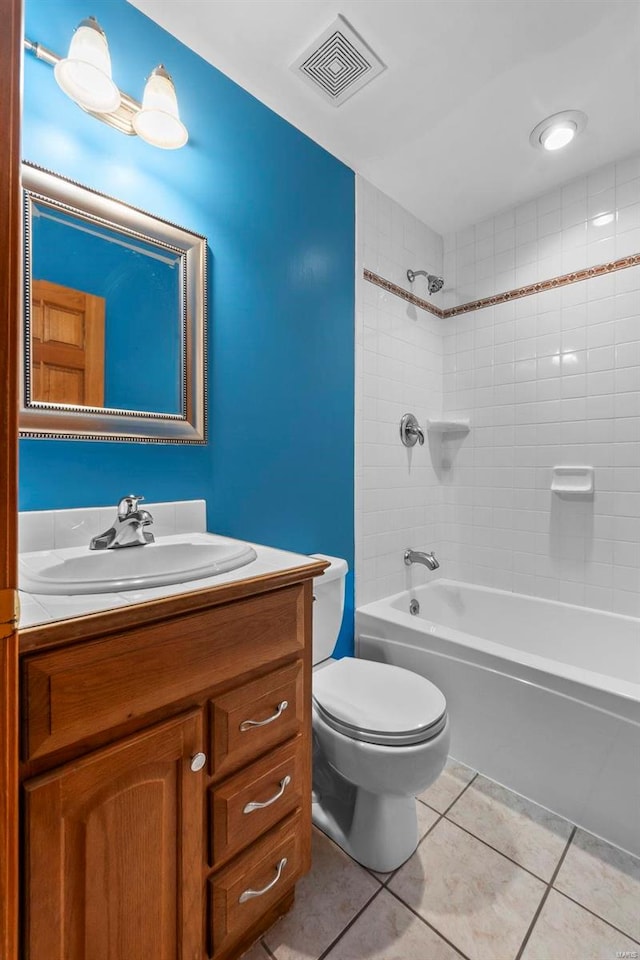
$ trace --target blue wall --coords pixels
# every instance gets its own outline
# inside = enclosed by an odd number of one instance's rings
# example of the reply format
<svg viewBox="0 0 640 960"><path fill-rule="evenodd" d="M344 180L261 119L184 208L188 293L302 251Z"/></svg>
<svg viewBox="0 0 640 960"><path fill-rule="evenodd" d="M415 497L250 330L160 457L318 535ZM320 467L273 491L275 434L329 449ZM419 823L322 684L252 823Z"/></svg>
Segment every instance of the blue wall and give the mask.
<svg viewBox="0 0 640 960"><path fill-rule="evenodd" d="M56 86L51 68L27 54L25 58L23 157L207 236L210 247L210 440L206 447L42 440L20 441L20 497L23 510L107 504L134 487L149 500L206 498L209 529L305 553L322 552L345 557L353 568L354 175L350 170L123 0L94 0L91 9L109 37L114 78L120 87L140 100L146 75L161 61L172 72L190 141L184 149L169 153L122 135L82 113ZM86 0L26 0L26 36L64 54L73 29L87 13ZM353 589L348 582L346 615L338 652L348 651L352 636Z"/></svg>

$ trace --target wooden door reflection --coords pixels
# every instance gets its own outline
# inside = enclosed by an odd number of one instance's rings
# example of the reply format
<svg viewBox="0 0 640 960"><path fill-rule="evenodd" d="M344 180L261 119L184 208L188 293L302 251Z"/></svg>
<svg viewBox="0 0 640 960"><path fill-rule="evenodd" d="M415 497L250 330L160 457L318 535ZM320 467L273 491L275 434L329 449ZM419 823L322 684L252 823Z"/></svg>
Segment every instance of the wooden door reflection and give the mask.
<svg viewBox="0 0 640 960"><path fill-rule="evenodd" d="M104 407L105 299L94 295L43 280L33 280L31 287L31 352L31 399L37 401L95 407Z"/></svg>

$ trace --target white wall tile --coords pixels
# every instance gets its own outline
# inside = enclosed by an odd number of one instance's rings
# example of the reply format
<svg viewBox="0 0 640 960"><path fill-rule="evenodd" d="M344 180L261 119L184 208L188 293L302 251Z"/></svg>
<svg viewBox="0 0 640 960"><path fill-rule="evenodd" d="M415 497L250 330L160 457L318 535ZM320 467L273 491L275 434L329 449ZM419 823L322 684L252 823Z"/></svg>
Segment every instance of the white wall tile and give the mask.
<svg viewBox="0 0 640 960"><path fill-rule="evenodd" d="M367 397L368 413L358 420L358 603L408 587L400 553L406 544L439 549L442 575L639 616L640 504L640 267L635 267L444 321L437 321L362 285L361 297L376 306L375 316L360 322L385 330L385 340L366 340L375 373L361 375L357 389ZM389 221L404 222L403 238L421 237L423 246L415 248L416 265L445 273L447 306L640 251L640 154L581 177L543 197L441 239L413 218L359 180L359 218L376 227L370 243L376 250L384 233L368 208L386 207ZM442 465L443 448L403 450L396 438L398 416L411 409L421 420L435 411L471 417L471 433L446 450L447 468ZM552 466L583 462L595 466L596 495L583 503L561 499L549 491ZM391 238L388 260L404 267L407 250L397 251ZM598 225L593 218L610 211L614 220ZM384 434L374 428L384 419L391 429Z"/></svg>
<svg viewBox="0 0 640 960"><path fill-rule="evenodd" d="M357 603L363 603L405 588L408 576L402 555L407 546L439 550L441 489L430 459L428 444L407 450L400 442L398 432L400 417L407 412L414 412L421 423L442 413L445 338L442 321L380 290L373 296L375 288L362 279L362 267L373 269L365 247L357 266L358 299L376 306L376 322L368 315L357 319L356 339L362 363L357 364L356 395L358 414L356 420L356 521ZM426 298L425 278L417 278L412 286L406 279L406 268L425 269L438 275L443 274L443 239L412 215L358 177L357 186L358 221L370 224L370 236L374 221L368 207L387 208L392 223L397 225L386 247L389 262L394 264L398 283ZM447 238L447 248L462 268L476 258L475 229ZM478 252L492 253L492 247L478 231ZM364 334L364 323L376 330L375 336ZM459 345L464 346L465 333L461 327ZM379 245L380 238L371 237L371 246ZM451 274L444 273L446 287Z"/></svg>
<svg viewBox="0 0 640 960"><path fill-rule="evenodd" d="M20 512L18 523L18 534L19 552L28 552L53 549L54 545L54 515L52 511Z"/></svg>
<svg viewBox="0 0 640 960"><path fill-rule="evenodd" d="M20 512L19 517L19 552L82 546L89 546L90 540L111 526L116 514L116 506L43 511ZM167 536L177 533L206 532L206 500L143 504L154 517L152 532L157 536Z"/></svg>

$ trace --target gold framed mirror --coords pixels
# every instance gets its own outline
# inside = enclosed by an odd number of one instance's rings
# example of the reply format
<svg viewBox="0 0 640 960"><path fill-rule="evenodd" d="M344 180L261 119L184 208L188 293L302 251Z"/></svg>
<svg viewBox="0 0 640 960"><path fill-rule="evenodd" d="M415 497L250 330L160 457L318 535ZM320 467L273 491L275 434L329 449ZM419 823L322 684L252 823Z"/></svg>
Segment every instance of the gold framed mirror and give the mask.
<svg viewBox="0 0 640 960"><path fill-rule="evenodd" d="M206 444L207 257L206 238L37 166L22 163L24 268L24 296L20 435L31 437Z"/></svg>

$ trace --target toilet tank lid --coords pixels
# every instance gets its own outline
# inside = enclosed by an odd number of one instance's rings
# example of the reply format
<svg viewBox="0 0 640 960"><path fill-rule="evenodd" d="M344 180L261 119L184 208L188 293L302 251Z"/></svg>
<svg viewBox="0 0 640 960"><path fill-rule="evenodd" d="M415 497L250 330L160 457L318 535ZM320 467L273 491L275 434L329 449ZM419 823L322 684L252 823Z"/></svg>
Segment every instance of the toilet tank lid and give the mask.
<svg viewBox="0 0 640 960"><path fill-rule="evenodd" d="M309 556L313 558L324 560L329 562L330 566L326 568L322 575L314 579L315 582L326 583L333 580L345 577L349 569L347 561L344 559L318 553Z"/></svg>

